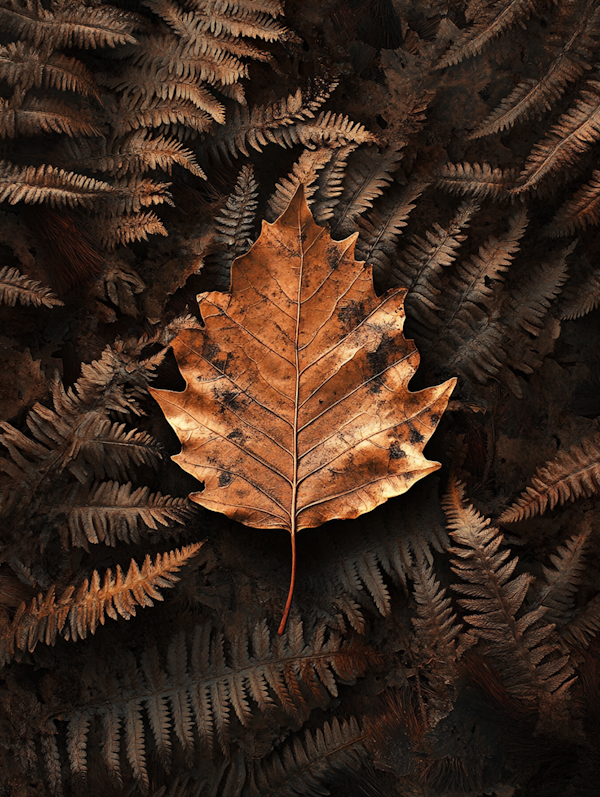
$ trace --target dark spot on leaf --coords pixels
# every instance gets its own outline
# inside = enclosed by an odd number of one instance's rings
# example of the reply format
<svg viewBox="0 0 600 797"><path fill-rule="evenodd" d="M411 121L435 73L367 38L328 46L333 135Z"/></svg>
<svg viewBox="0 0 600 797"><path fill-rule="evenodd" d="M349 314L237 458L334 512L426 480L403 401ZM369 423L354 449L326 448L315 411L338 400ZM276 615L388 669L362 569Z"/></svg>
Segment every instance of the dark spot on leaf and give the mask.
<svg viewBox="0 0 600 797"><path fill-rule="evenodd" d="M439 422L440 418L437 414L431 414L430 419L432 426L436 426Z"/></svg>
<svg viewBox="0 0 600 797"><path fill-rule="evenodd" d="M401 447L398 441L393 441L391 445L389 450L390 454L390 459L394 460L398 460L406 457L406 453L404 451Z"/></svg>
<svg viewBox="0 0 600 797"><path fill-rule="evenodd" d="M228 486L231 483L232 479L232 475L226 472L221 472L219 475L219 486L222 487Z"/></svg>
<svg viewBox="0 0 600 797"><path fill-rule="evenodd" d="M245 438L243 434L240 430L236 429L227 435L227 439L231 440L235 442L243 442Z"/></svg>
<svg viewBox="0 0 600 797"><path fill-rule="evenodd" d="M238 399L239 393L229 390L222 392L219 397L222 403L228 408L234 410L240 409L241 403Z"/></svg>
<svg viewBox="0 0 600 797"><path fill-rule="evenodd" d="M206 343L203 347L203 356L208 360L212 362L214 360L219 356L220 350L218 346L214 344L210 343Z"/></svg>
<svg viewBox="0 0 600 797"><path fill-rule="evenodd" d="M393 350L393 338L384 332L377 348L375 351L367 353L367 363L373 375L381 374L388 366L390 362L390 355Z"/></svg>
<svg viewBox="0 0 600 797"><path fill-rule="evenodd" d="M354 328L364 316L364 304L361 302L352 302L340 307L337 312L338 318L346 331Z"/></svg>
<svg viewBox="0 0 600 797"><path fill-rule="evenodd" d="M424 438L414 427L410 429L409 439L412 444L415 444L423 442Z"/></svg>

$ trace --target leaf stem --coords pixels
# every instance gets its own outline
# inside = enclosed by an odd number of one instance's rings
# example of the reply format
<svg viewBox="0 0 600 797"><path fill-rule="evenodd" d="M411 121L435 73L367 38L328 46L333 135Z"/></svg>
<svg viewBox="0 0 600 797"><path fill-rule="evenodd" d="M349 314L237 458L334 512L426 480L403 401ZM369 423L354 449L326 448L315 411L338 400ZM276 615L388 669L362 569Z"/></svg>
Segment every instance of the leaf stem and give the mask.
<svg viewBox="0 0 600 797"><path fill-rule="evenodd" d="M289 591L284 611L277 634L281 636L285 630L291 606L294 591L296 574L296 552L295 529L295 517L292 517L291 541L292 553L291 575Z"/></svg>

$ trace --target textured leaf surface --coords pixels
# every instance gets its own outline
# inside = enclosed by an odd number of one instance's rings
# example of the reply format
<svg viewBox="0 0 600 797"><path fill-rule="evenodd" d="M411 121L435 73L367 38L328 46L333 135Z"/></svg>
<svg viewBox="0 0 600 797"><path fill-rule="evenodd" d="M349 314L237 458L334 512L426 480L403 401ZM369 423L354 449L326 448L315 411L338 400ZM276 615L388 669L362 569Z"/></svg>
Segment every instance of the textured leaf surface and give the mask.
<svg viewBox="0 0 600 797"><path fill-rule="evenodd" d="M456 380L412 394L407 386L419 363L419 353L403 335L405 289L393 289L380 298L374 293L371 268L354 259L355 234L342 241L333 241L325 229L315 224L300 188L283 214L272 225L264 221L261 236L251 250L233 263L230 293L210 292L198 297L205 328L182 331L172 344L187 387L183 392L152 390L183 446L175 461L205 484L205 490L191 495L194 501L252 527L297 530L315 527L331 519L356 517L404 491L440 465L425 459L423 449L443 413Z"/></svg>

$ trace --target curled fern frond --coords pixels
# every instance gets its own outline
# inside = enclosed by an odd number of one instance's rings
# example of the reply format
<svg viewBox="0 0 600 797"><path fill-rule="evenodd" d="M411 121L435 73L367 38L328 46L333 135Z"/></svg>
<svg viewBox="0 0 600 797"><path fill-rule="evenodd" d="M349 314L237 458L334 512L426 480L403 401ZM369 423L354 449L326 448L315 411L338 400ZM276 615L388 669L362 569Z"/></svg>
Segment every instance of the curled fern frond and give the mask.
<svg viewBox="0 0 600 797"><path fill-rule="evenodd" d="M559 209L552 220L545 229L546 234L553 237L558 237L573 233L578 229L585 230L588 225L596 225L600 223L600 170L594 170L590 181L578 189Z"/></svg>

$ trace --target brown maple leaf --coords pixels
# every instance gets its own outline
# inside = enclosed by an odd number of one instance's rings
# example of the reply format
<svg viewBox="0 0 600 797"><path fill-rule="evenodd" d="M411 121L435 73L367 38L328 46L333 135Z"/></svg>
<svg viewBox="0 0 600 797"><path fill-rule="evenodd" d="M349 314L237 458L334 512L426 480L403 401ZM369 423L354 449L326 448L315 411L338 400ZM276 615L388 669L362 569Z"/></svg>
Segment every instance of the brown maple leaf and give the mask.
<svg viewBox="0 0 600 797"><path fill-rule="evenodd" d="M182 443L182 452L172 458L205 485L203 491L191 494L192 500L252 527L288 529L292 540L292 579L280 632L284 629L293 593L295 574L295 533L302 529L314 527L334 518L355 518L408 489L414 482L439 468L439 463L426 460L422 451L445 409L456 380L413 393L407 387L420 361L414 343L403 336L405 288L396 288L377 298L373 287L372 268L353 259L357 233L341 241L333 241L325 228L316 225L300 188L285 211L274 223L263 222L261 235L249 252L233 261L230 292L208 292L198 296L205 328L184 330L173 340L173 349L187 386L183 392L151 390Z"/></svg>

